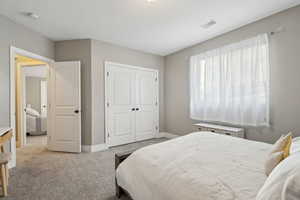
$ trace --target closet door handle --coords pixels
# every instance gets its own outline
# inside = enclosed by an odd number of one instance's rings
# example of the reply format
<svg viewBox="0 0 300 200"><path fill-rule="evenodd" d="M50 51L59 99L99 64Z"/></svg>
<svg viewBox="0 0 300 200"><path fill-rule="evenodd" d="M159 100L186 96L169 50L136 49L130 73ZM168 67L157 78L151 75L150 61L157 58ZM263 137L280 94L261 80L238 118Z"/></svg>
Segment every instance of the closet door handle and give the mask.
<svg viewBox="0 0 300 200"><path fill-rule="evenodd" d="M139 108L136 108L136 111L139 111Z"/></svg>
<svg viewBox="0 0 300 200"><path fill-rule="evenodd" d="M135 111L135 108L132 108L131 111Z"/></svg>

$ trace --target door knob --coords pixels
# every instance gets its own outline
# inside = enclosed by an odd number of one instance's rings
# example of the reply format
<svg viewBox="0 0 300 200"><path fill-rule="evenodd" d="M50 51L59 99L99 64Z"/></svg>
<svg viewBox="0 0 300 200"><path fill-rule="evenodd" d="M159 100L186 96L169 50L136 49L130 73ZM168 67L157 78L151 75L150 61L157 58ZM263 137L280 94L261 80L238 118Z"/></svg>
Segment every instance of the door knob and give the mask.
<svg viewBox="0 0 300 200"><path fill-rule="evenodd" d="M133 111L135 111L135 108L130 109Z"/></svg>
<svg viewBox="0 0 300 200"><path fill-rule="evenodd" d="M77 113L75 114L79 113L79 110L75 110L74 113Z"/></svg>
<svg viewBox="0 0 300 200"><path fill-rule="evenodd" d="M139 111L139 108L136 108L136 111Z"/></svg>

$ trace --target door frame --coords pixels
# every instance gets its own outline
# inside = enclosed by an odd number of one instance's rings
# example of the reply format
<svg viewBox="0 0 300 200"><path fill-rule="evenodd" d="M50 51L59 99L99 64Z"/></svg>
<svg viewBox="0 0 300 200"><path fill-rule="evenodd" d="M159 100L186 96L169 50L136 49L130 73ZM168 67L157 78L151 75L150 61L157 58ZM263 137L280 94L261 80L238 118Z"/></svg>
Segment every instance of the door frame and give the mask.
<svg viewBox="0 0 300 200"><path fill-rule="evenodd" d="M104 73L105 79L105 87L104 85L105 91L105 123L104 121L105 127L105 143L109 148L110 146L108 143L108 129L107 125L108 121L108 99L107 88L109 72L109 65L116 65L122 67L130 68L131 69L147 71L154 72L157 74L157 79L158 89L157 93L158 103L157 107L158 111L158 117L157 115L158 125L158 129L156 133L155 134L154 139L159 133L159 128L160 124L159 124L160 106L159 108L160 103L160 99L159 95L160 91L159 74L159 70L154 68L149 68L131 65L118 63L116 62L106 61L104 62L105 68L105 75Z"/></svg>
<svg viewBox="0 0 300 200"><path fill-rule="evenodd" d="M20 70L21 72L21 79L20 81L22 88L21 87L22 93L21 97L22 103L21 107L22 115L21 113L22 117L21 118L23 119L22 124L21 143L21 147L25 146L27 143L27 139L26 126L27 128L26 121L26 113L24 112L26 108L26 75L24 71L28 66L24 65L26 66L22 66ZM41 65L44 69L45 67L48 72L49 70L49 64L44 64L46 65ZM47 74L45 78L46 86L46 91L48 94L47 78ZM23 64L21 63L20 63L21 65ZM43 82L42 80L41 83Z"/></svg>
<svg viewBox="0 0 300 200"><path fill-rule="evenodd" d="M10 142L10 151L12 154L12 160L13 161L9 162L9 167L11 168L16 166L16 143L15 139L16 135L15 128L16 130L16 108L15 104L16 100L15 91L15 83L16 79L15 72L15 58L17 54L35 59L37 59L45 62L48 63L48 72L49 70L51 65L50 64L55 60L45 57L39 55L23 49L12 46L10 46L10 128L12 128L13 136ZM47 76L47 81L49 78L49 73Z"/></svg>
<svg viewBox="0 0 300 200"><path fill-rule="evenodd" d="M41 108L40 106L41 112L41 116L44 117L42 116L47 116L48 110L47 111L48 107L47 109L48 101L47 103L48 99L47 93L48 89L47 91L48 86L48 82L47 81L49 80L43 80L40 82L40 86L41 92L40 90L41 94L41 106L40 104ZM42 101L43 97L44 99L42 91L45 92L44 95L46 92L46 99L45 97L46 101L46 105L45 103L46 107L46 115L43 115L43 111L42 111L44 107L43 108ZM41 85L46 84L43 86ZM45 88L42 87L46 86L45 87ZM45 91L42 90L45 89Z"/></svg>
<svg viewBox="0 0 300 200"><path fill-rule="evenodd" d="M22 93L22 97L21 95L22 103L21 107L22 115L22 120L23 118L22 125L21 142L21 146L26 145L27 143L26 132L27 128L26 119L26 113L24 111L26 104L26 77L24 72L24 68L23 67L19 70L21 70L21 81L22 89L21 87Z"/></svg>

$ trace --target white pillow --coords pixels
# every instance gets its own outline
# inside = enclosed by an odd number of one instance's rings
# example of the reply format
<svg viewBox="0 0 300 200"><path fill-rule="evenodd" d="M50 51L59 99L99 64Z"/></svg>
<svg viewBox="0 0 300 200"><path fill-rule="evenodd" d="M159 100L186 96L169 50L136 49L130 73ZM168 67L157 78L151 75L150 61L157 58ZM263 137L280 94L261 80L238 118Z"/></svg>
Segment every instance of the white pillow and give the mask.
<svg viewBox="0 0 300 200"><path fill-rule="evenodd" d="M268 177L269 175L272 171L283 159L283 152L274 152L276 153L271 153L268 157L268 158L265 164L265 173Z"/></svg>
<svg viewBox="0 0 300 200"><path fill-rule="evenodd" d="M290 150L290 154L293 154L297 152L300 152L300 137L297 137L293 139L292 142Z"/></svg>
<svg viewBox="0 0 300 200"><path fill-rule="evenodd" d="M300 153L296 153L291 155L277 165L271 173L267 179L263 186L258 193L255 200L300 200Z"/></svg>
<svg viewBox="0 0 300 200"><path fill-rule="evenodd" d="M35 117L39 117L40 116L39 112L32 108L28 107L26 109L26 113L30 115Z"/></svg>

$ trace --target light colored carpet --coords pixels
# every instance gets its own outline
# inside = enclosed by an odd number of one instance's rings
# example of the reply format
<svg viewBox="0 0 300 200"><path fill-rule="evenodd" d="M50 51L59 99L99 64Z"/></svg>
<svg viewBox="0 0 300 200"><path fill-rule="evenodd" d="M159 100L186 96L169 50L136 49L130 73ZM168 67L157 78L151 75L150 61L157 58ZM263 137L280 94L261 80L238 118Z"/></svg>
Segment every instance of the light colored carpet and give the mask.
<svg viewBox="0 0 300 200"><path fill-rule="evenodd" d="M27 144L28 145L46 145L47 143L47 135L40 135L36 136L28 136L26 137L27 141L26 140Z"/></svg>
<svg viewBox="0 0 300 200"><path fill-rule="evenodd" d="M101 152L76 154L52 152L46 150L44 146L30 145L18 150L17 155L17 167L9 171L11 175L9 181L9 197L1 198L7 200L111 200L115 199L114 170L114 156L116 152L119 152L131 150L152 144L165 141L165 137L131 144L113 148L109 150ZM121 200L127 200L126 197Z"/></svg>

